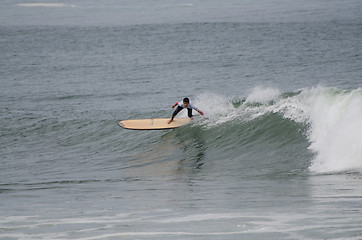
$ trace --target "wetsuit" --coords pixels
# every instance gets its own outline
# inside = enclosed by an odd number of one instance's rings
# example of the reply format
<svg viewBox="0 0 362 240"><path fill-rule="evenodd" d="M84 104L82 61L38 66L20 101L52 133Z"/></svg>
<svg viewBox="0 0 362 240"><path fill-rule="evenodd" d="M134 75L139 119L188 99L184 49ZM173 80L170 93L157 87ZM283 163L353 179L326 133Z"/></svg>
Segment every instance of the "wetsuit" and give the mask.
<svg viewBox="0 0 362 240"><path fill-rule="evenodd" d="M172 120L184 107L185 109L185 106L183 102L184 101L180 101L173 105L173 107L177 106L176 110L174 111L172 115ZM197 108L191 103L189 103L187 107L188 113L188 117L192 118L190 117L194 116L192 114L192 109L196 109L195 110L203 115L202 111L201 111Z"/></svg>

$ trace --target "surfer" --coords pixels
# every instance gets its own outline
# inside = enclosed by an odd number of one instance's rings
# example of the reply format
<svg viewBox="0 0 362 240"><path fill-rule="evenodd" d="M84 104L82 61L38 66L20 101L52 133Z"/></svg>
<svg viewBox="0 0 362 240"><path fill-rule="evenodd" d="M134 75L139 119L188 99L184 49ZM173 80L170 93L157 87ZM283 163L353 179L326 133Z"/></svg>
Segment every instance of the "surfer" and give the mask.
<svg viewBox="0 0 362 240"><path fill-rule="evenodd" d="M172 107L173 108L177 106L176 110L173 113L171 118L168 122L169 125L173 120L176 115L184 108L187 108L188 112L188 117L192 118L193 117L192 113L192 109L196 110L198 112L202 115L204 115L204 113L192 104L190 102L189 98L184 98L182 102L181 101L174 104Z"/></svg>

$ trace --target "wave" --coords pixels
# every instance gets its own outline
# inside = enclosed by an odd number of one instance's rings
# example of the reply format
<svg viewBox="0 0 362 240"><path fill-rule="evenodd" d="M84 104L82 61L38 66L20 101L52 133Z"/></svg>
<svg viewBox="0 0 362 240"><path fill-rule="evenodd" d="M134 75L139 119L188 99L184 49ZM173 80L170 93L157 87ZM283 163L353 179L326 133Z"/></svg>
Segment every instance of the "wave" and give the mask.
<svg viewBox="0 0 362 240"><path fill-rule="evenodd" d="M19 3L15 5L18 5L16 6L23 7L73 7L74 9L75 5L71 4L73 5L67 5L63 3Z"/></svg>
<svg viewBox="0 0 362 240"><path fill-rule="evenodd" d="M282 93L279 89L255 87L246 97L238 97L226 98L210 93L205 93L196 97L195 104L204 111L208 119L196 123L206 129L212 129L217 132L221 127L224 132L220 141L215 135L216 143L226 146L235 142L242 146L259 144L260 149L264 141L277 142L285 148L293 148L292 143L296 141L302 144L301 135L308 143L307 150L310 156L308 170L314 173L335 173L353 171L362 172L362 89L346 90L335 88L320 87L302 89L292 92Z"/></svg>

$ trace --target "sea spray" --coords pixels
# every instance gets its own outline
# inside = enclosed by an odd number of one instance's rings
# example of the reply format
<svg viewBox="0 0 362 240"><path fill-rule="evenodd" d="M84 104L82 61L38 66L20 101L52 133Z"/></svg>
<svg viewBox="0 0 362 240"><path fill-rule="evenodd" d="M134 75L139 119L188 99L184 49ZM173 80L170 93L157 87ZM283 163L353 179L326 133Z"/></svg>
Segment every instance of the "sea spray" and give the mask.
<svg viewBox="0 0 362 240"><path fill-rule="evenodd" d="M196 97L195 102L198 107L204 111L205 115L208 119L207 126L211 127L235 120L236 119L239 121L245 122L250 121L267 113L273 112L270 106L280 97L280 89L270 88L254 87L251 91L247 98L241 97L228 97L220 96L216 94L212 93L203 93Z"/></svg>
<svg viewBox="0 0 362 240"><path fill-rule="evenodd" d="M230 100L230 99L218 95L213 93L203 93L198 96L195 100L195 105L203 111L208 120L208 126L213 126L218 125L231 120L236 117L236 113L235 108Z"/></svg>
<svg viewBox="0 0 362 240"><path fill-rule="evenodd" d="M280 95L281 94L279 89L273 88L263 88L259 86L252 89L246 100L247 103L251 103L255 102L259 103L264 104L277 99Z"/></svg>

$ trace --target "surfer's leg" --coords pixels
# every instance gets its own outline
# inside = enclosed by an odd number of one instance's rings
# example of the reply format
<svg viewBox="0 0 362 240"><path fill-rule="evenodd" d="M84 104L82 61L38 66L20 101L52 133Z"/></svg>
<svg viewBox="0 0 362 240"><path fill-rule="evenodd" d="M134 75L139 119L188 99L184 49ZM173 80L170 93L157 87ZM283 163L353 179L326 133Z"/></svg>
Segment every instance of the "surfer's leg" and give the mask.
<svg viewBox="0 0 362 240"><path fill-rule="evenodd" d="M187 111L188 109L188 117L191 118L193 117L192 112L192 108L188 108Z"/></svg>
<svg viewBox="0 0 362 240"><path fill-rule="evenodd" d="M177 106L176 110L173 112L172 117L175 117L183 108L179 106Z"/></svg>
<svg viewBox="0 0 362 240"><path fill-rule="evenodd" d="M183 108L179 106L178 105L175 111L174 111L171 118L168 123L171 123L176 115L180 112Z"/></svg>

